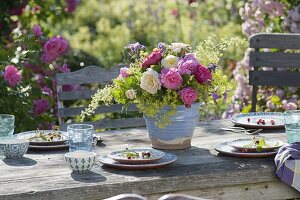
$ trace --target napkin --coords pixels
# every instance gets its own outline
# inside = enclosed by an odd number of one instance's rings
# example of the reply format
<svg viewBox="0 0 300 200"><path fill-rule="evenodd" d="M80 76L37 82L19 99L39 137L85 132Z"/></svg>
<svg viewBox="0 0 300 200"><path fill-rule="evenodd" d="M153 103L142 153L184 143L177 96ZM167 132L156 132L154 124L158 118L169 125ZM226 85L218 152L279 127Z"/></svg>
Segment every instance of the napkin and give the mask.
<svg viewBox="0 0 300 200"><path fill-rule="evenodd" d="M277 169L276 174L282 181L289 185L293 187L300 192L300 142L295 142L291 144L287 144L283 146L279 149L277 154L275 158L275 164Z"/></svg>

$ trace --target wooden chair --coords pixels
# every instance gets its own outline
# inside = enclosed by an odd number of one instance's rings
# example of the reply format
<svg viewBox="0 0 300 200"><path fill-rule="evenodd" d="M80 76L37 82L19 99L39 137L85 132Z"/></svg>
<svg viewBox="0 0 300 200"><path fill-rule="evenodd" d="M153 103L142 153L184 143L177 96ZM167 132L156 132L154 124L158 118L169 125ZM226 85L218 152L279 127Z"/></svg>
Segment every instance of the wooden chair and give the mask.
<svg viewBox="0 0 300 200"><path fill-rule="evenodd" d="M250 48L254 48L254 51L250 52L250 66L253 66L253 70L249 71L249 84L253 86L252 97L252 106L251 111L256 112L257 96L258 86L300 86L300 73L298 70L300 67L300 53L290 52L285 51L288 50L300 50L300 34L274 34L261 33L254 35L250 38ZM262 67L270 67L274 69L270 71L263 71ZM288 71L280 71L276 68L282 68L291 69ZM264 52L263 49L272 49L272 51ZM277 49L277 51L273 51L273 49Z"/></svg>
<svg viewBox="0 0 300 200"><path fill-rule="evenodd" d="M66 117L70 118L71 117L79 116L86 106L82 107L68 107L68 108L64 106L64 101L76 100L83 99L91 99L91 95L92 95L97 91L85 88L81 90L65 92L61 89L63 85L81 84L92 84L97 83L103 86L111 82L111 80L119 75L120 66L115 67L109 71L97 66L90 66L84 68L77 71L66 73L59 73L56 75L57 89L58 109L58 113L59 123L61 130L65 130L68 124L74 123L74 120L70 123L66 123L65 120ZM145 126L145 122L143 118L139 117L140 118L133 118L111 119L104 119L100 121L88 122L83 122L85 123L93 125L95 129L125 128ZM123 105L117 104L109 106L100 106L97 110L96 108L95 114L104 113L119 113L122 111ZM133 104L128 106L127 112L137 111L137 107Z"/></svg>

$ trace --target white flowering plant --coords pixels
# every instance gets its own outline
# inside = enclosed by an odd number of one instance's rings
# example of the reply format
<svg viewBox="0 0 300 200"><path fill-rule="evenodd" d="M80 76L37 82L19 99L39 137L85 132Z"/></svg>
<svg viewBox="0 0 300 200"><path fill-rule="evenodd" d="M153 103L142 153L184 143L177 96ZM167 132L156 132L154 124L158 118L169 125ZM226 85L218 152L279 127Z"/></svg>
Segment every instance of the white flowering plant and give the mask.
<svg viewBox="0 0 300 200"><path fill-rule="evenodd" d="M226 50L226 46L233 45L243 42L242 40L235 38L227 38L227 40L221 40L222 45L211 45L215 42L214 38L210 38L206 41L200 44L194 52L189 44L175 43L168 44L160 43L150 54L144 51L146 47L138 43L130 44L125 47L129 52L132 61L128 67L124 67L120 69L120 75L114 79L110 85L98 90L93 97L89 106L82 114L82 121L86 115L92 114L97 107L102 104L110 105L116 103L127 105L132 103L136 104L140 112L149 117L153 117L157 118L157 125L162 128L170 123L169 117L176 114L176 106L183 105L189 108L194 102L207 102L228 101L229 91L233 90L233 82L228 80L228 77L217 67L217 63L209 63L211 62L218 61L222 51ZM161 113L162 108L166 106L170 108L167 112ZM207 45L205 48L200 45Z"/></svg>

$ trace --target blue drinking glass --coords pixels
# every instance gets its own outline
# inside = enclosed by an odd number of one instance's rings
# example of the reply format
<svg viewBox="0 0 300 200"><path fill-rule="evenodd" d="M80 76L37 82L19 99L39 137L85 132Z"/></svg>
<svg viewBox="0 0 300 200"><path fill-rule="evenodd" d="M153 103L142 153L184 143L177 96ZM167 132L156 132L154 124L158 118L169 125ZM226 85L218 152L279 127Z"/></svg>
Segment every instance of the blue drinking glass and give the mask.
<svg viewBox="0 0 300 200"><path fill-rule="evenodd" d="M4 114L0 114L0 140L5 139L9 139L13 137L14 127L15 119L14 115Z"/></svg>
<svg viewBox="0 0 300 200"><path fill-rule="evenodd" d="M289 111L286 111L284 114L284 119L286 134L288 143L290 144L294 142L300 142L300 110L293 110Z"/></svg>
<svg viewBox="0 0 300 200"><path fill-rule="evenodd" d="M91 151L93 146L93 137L94 129L92 125L84 124L73 124L67 126L67 130L69 137L69 150L70 152L74 151L79 150Z"/></svg>

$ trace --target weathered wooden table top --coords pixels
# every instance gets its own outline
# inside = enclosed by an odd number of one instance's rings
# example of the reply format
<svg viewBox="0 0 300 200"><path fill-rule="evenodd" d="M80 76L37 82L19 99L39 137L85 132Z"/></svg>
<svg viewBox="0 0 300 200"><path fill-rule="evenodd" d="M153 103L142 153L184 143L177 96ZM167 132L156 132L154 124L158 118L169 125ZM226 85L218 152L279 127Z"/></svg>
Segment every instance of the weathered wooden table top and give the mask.
<svg viewBox="0 0 300 200"><path fill-rule="evenodd" d="M229 157L220 155L211 147L215 144L233 139L250 137L243 134L224 132L219 129L232 124L227 120L218 120L207 122L200 122L195 130L191 149L171 151L179 157L176 163L164 168L144 171L138 170L132 171L115 169L98 165L94 166L91 172L86 174L74 174L68 169L63 158L66 151L48 153L44 152L28 152L22 160L0 160L0 199L24 200L29 199L102 199L124 193L137 193L152 199L156 199L166 193L182 193L214 199L279 199L300 197L299 193L283 183L274 175L275 168L273 158L264 158L254 159ZM148 136L145 128L141 128L107 132L101 135L104 141L93 150L100 155L105 155L112 151L125 149L125 147L150 147ZM262 135L287 141L283 130L275 132L262 133Z"/></svg>

